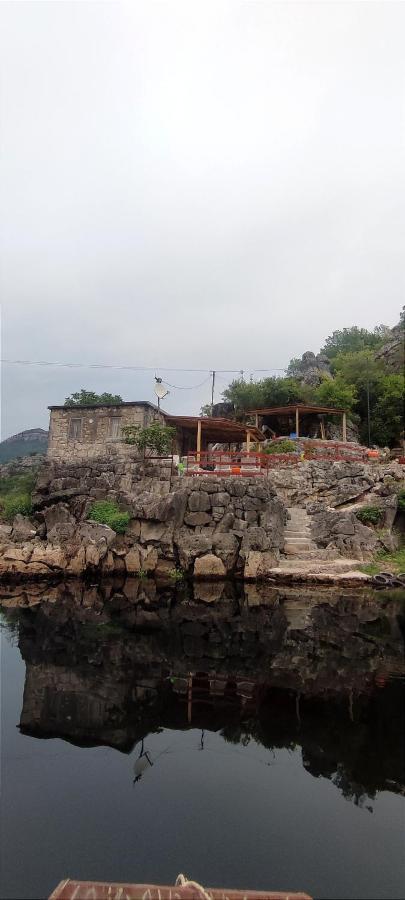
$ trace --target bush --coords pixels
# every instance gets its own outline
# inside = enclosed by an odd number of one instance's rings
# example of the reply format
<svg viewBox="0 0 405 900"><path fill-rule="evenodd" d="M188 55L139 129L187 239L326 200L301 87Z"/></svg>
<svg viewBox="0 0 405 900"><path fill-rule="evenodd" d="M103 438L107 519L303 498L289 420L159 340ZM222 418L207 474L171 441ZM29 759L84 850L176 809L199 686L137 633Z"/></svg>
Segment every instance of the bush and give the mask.
<svg viewBox="0 0 405 900"><path fill-rule="evenodd" d="M286 439L268 445L264 448L264 452L268 454L279 454L296 452L297 448L295 443L293 441Z"/></svg>
<svg viewBox="0 0 405 900"><path fill-rule="evenodd" d="M14 518L17 514L30 515L32 508L31 498L30 494L26 493L16 494L18 493L11 493L0 500L3 516L7 521L12 522Z"/></svg>
<svg viewBox="0 0 405 900"><path fill-rule="evenodd" d="M380 522L383 515L383 511L380 507L376 507L370 506L371 507L366 507L356 512L356 516L363 524L368 525L376 525Z"/></svg>
<svg viewBox="0 0 405 900"><path fill-rule="evenodd" d="M123 427L122 431L125 443L137 446L138 450L145 452L146 450L159 456L171 454L173 443L176 433L176 429L170 426L163 425L157 422L155 422L149 426L142 428L138 426L127 426Z"/></svg>
<svg viewBox="0 0 405 900"><path fill-rule="evenodd" d="M124 533L129 523L130 515L128 512L122 512L114 501L96 501L89 510L89 518L98 523L107 525L117 533Z"/></svg>
<svg viewBox="0 0 405 900"><path fill-rule="evenodd" d="M398 496L398 508L401 512L405 512L405 490L401 490Z"/></svg>

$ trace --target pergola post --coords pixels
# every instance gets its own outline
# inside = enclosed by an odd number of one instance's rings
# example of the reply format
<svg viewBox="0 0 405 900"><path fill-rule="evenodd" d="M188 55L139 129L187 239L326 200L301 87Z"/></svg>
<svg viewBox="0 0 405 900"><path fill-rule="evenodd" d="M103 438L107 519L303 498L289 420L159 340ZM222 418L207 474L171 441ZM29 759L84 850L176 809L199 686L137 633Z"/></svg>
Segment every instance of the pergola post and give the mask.
<svg viewBox="0 0 405 900"><path fill-rule="evenodd" d="M198 419L197 428L197 460L198 464L200 462L201 448L202 425L201 419Z"/></svg>
<svg viewBox="0 0 405 900"><path fill-rule="evenodd" d="M346 412L343 412L342 417L342 438L343 442L347 442L347 421Z"/></svg>
<svg viewBox="0 0 405 900"><path fill-rule="evenodd" d="M295 411L296 415L296 436L298 439L299 435L299 410L297 406Z"/></svg>
<svg viewBox="0 0 405 900"><path fill-rule="evenodd" d="M251 435L251 434L249 430L247 430L247 442L246 440L247 446L247 454L250 454Z"/></svg>
<svg viewBox="0 0 405 900"><path fill-rule="evenodd" d="M258 413L256 413L255 418L255 425L258 430L259 428L259 417Z"/></svg>

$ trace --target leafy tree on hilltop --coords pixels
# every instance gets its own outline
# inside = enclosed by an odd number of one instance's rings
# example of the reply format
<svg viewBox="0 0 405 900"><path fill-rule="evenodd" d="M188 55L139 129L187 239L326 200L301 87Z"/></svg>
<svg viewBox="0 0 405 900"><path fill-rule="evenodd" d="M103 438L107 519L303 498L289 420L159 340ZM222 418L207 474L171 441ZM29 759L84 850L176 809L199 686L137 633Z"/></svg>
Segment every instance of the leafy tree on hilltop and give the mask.
<svg viewBox="0 0 405 900"><path fill-rule="evenodd" d="M121 395L116 395L106 392L99 395L94 392L81 389L81 391L74 393L65 399L64 406L95 405L105 406L108 405L116 405L123 402Z"/></svg>
<svg viewBox="0 0 405 900"><path fill-rule="evenodd" d="M368 349L372 349L377 350L386 338L390 331L387 326L379 325L371 332L366 329L355 326L334 331L326 340L321 352L325 354L330 360L334 360L340 353L353 353Z"/></svg>
<svg viewBox="0 0 405 900"><path fill-rule="evenodd" d="M263 407L284 406L298 402L305 402L311 399L312 389L306 385L301 384L296 378L280 378L270 377L257 382L245 382L240 379L233 381L223 393L223 399L233 403L236 414L244 412L249 409Z"/></svg>
<svg viewBox="0 0 405 900"><path fill-rule="evenodd" d="M345 383L341 376L337 376L335 379L326 378L322 382L315 390L314 395L314 400L317 405L345 410L350 413L353 409L356 401L356 390L354 385Z"/></svg>

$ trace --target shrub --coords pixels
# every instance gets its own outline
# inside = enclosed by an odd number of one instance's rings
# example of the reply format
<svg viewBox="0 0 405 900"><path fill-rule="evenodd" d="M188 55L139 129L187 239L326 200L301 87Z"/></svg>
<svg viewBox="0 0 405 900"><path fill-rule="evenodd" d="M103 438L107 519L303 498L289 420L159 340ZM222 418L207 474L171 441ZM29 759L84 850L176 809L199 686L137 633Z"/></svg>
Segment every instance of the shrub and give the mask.
<svg viewBox="0 0 405 900"><path fill-rule="evenodd" d="M171 579L175 582L179 582L183 581L185 576L184 573L183 569L179 567L175 567L169 571L169 575Z"/></svg>
<svg viewBox="0 0 405 900"><path fill-rule="evenodd" d="M383 515L383 510L379 507L368 506L370 507L365 507L356 512L356 516L363 524L368 525L376 525L380 522Z"/></svg>
<svg viewBox="0 0 405 900"><path fill-rule="evenodd" d="M101 524L107 525L117 533L124 533L129 523L130 515L128 512L122 512L115 502L106 500L104 501L96 501L89 510L89 518Z"/></svg>
<svg viewBox="0 0 405 900"><path fill-rule="evenodd" d="M398 496L398 508L400 511L405 512L405 489L401 490Z"/></svg>
<svg viewBox="0 0 405 900"><path fill-rule="evenodd" d="M136 445L139 450L145 451L147 450L159 456L166 455L172 451L172 445L176 432L175 428L155 422L149 426L142 428L138 426L125 426L122 430L124 440L127 444Z"/></svg>
<svg viewBox="0 0 405 900"><path fill-rule="evenodd" d="M264 448L264 452L270 454L279 454L287 453L296 452L297 449L295 444L293 441L286 439L268 445Z"/></svg>
<svg viewBox="0 0 405 900"><path fill-rule="evenodd" d="M6 496L0 501L4 518L11 523L17 514L28 515L31 513L32 509L31 496L27 493L12 493Z"/></svg>

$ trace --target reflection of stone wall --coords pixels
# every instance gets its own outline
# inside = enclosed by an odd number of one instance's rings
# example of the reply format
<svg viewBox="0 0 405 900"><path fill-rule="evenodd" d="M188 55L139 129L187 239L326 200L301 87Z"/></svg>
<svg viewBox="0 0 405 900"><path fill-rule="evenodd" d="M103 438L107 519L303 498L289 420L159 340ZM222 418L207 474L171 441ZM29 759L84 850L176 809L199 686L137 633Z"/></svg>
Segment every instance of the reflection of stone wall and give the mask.
<svg viewBox="0 0 405 900"><path fill-rule="evenodd" d="M48 602L40 603L20 615L19 646L27 667L21 723L22 731L38 736L60 736L79 744L100 743L126 750L156 727L220 729L233 742L252 737L267 747L302 746L304 764L310 773L332 778L345 795L354 798L383 789L403 790L402 764L403 738L400 699L401 681L387 681L387 672L403 670L403 642L397 619L403 601L367 594L362 596L318 591L316 595L303 598L301 593L273 589L249 605L249 589L238 596L230 589L216 607L192 601L181 603L182 594L154 592L152 585L129 583L105 585L103 591L73 583L59 590L58 598L47 591Z"/></svg>

